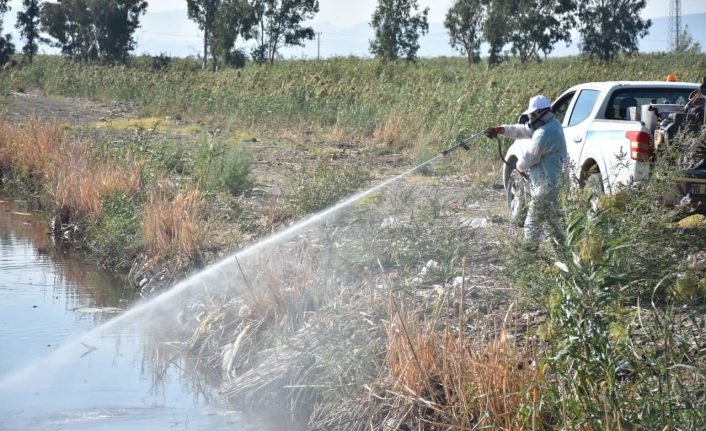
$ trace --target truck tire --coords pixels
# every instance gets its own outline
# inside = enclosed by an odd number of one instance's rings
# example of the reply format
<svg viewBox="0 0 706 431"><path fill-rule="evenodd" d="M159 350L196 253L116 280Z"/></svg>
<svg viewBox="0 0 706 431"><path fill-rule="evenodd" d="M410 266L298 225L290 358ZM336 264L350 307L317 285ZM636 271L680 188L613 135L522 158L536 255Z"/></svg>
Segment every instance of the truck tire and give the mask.
<svg viewBox="0 0 706 431"><path fill-rule="evenodd" d="M506 192L508 214L510 223L515 226L523 228L527 212L526 185L525 181L514 169L510 175L508 180Z"/></svg>

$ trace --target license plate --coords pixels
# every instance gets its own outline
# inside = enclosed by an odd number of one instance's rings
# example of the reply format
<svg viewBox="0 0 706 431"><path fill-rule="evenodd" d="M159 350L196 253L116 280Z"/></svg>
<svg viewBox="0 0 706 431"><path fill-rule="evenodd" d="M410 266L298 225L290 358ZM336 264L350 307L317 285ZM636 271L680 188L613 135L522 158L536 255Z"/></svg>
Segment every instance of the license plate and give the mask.
<svg viewBox="0 0 706 431"><path fill-rule="evenodd" d="M695 195L706 194L706 184L702 184L688 183L687 186L687 193L691 195Z"/></svg>

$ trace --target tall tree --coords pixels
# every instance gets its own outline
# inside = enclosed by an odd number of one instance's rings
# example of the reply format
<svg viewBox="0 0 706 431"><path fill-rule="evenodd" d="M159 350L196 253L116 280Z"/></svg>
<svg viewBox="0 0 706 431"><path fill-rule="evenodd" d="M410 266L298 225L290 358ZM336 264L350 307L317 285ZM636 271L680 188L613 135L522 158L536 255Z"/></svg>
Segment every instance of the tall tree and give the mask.
<svg viewBox="0 0 706 431"><path fill-rule="evenodd" d="M313 19L319 9L319 0L253 0L252 7L254 22L251 33L256 44L251 53L254 61L259 62L268 61L272 64L279 49L288 46L303 46L305 40L313 40L315 36L314 28L302 26L305 21Z"/></svg>
<svg viewBox="0 0 706 431"><path fill-rule="evenodd" d="M214 71L219 63L243 66L245 55L243 51L235 48L236 41L239 36L248 39L252 36L250 30L253 24L254 17L253 10L247 0L222 0L219 9L216 20L213 27L210 45Z"/></svg>
<svg viewBox="0 0 706 431"><path fill-rule="evenodd" d="M467 57L468 67L480 60L480 46L482 35L482 26L484 9L481 0L456 0L452 6L448 11L443 25L449 30L450 41L450 45L458 50Z"/></svg>
<svg viewBox="0 0 706 431"><path fill-rule="evenodd" d="M20 36L27 41L22 50L30 65L38 51L39 43L48 43L47 39L41 37L39 33L41 5L39 0L24 0L22 2L24 9L17 14L17 21L15 26L20 32Z"/></svg>
<svg viewBox="0 0 706 431"><path fill-rule="evenodd" d="M10 33L0 36L0 64L4 64L9 60L11 55L15 53L15 47L12 41L12 37ZM6 12L11 9L8 4L9 0L0 0L0 32L2 31L3 25L3 18Z"/></svg>
<svg viewBox="0 0 706 431"><path fill-rule="evenodd" d="M145 0L59 0L55 3L47 2L42 6L41 29L55 39L50 45L60 48L64 55L80 58L84 60L97 59L110 63L126 61L130 53L135 47L134 33L139 26L139 19L146 11L148 4Z"/></svg>
<svg viewBox="0 0 706 431"><path fill-rule="evenodd" d="M203 32L203 62L202 69L206 70L208 59L208 50L211 34L216 21L219 8L221 4L222 0L187 0L187 10L189 18L195 21Z"/></svg>
<svg viewBox="0 0 706 431"><path fill-rule="evenodd" d="M579 46L581 52L591 57L595 56L604 61L612 61L619 53L630 53L638 51L638 39L647 35L652 22L641 18L640 14L646 5L646 0L584 0L578 10L577 15L579 25L578 29L581 39Z"/></svg>
<svg viewBox="0 0 706 431"><path fill-rule="evenodd" d="M97 45L99 56L102 61L112 63L117 62L122 63L126 62L131 51L135 49L134 33L139 27L140 16L146 13L148 2L143 0L92 0L88 3L92 13L95 32L95 41Z"/></svg>
<svg viewBox="0 0 706 431"><path fill-rule="evenodd" d="M571 31L575 25L574 15L577 5L575 0L509 0L510 14L513 18L508 26L508 35L507 40L511 47L509 51L523 63L539 58L540 53L547 55L552 52L556 43L563 41L568 45L571 41Z"/></svg>
<svg viewBox="0 0 706 431"><path fill-rule="evenodd" d="M486 10L486 17L483 24L483 38L489 45L488 67L492 67L502 60L501 53L508 39L507 28L507 24L510 11L509 0L482 0Z"/></svg>
<svg viewBox="0 0 706 431"><path fill-rule="evenodd" d="M395 60L401 57L411 61L416 60L416 54L420 46L418 40L420 35L428 33L428 7L420 12L413 15L413 11L417 12L419 8L417 0L380 0L373 14L370 26L375 30L375 38L371 40L369 50L372 55L388 60Z"/></svg>
<svg viewBox="0 0 706 431"><path fill-rule="evenodd" d="M41 29L55 40L50 41L50 45L61 49L62 55L79 58L87 62L91 57L97 58L96 51L92 49L95 38L91 24L88 8L87 0L61 0L57 2L46 2L42 7L40 25Z"/></svg>

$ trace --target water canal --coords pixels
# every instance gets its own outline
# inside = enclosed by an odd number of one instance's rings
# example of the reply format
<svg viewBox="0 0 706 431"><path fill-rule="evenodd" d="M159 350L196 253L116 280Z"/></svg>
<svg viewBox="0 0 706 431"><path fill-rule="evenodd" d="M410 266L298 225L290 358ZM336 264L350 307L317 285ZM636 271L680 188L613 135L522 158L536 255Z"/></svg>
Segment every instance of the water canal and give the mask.
<svg viewBox="0 0 706 431"><path fill-rule="evenodd" d="M0 195L0 430L170 430L179 429L202 430L234 430L267 429L271 427L227 409L193 364L179 356L169 341L177 338L167 331L154 329L153 325L124 325L101 332L99 344L80 343L79 347L63 351L67 341L92 330L115 316L112 310L129 308L136 300L134 290L121 278L86 264L82 256L48 234L46 224L20 204L14 203Z"/></svg>

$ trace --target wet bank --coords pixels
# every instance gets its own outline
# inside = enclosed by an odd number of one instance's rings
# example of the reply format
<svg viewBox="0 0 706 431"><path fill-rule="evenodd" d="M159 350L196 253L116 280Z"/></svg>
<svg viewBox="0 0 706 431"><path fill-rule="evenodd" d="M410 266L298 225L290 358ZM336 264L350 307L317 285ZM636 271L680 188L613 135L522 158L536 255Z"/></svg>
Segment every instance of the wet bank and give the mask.
<svg viewBox="0 0 706 431"><path fill-rule="evenodd" d="M67 348L76 337L90 332L117 315L117 310L129 308L135 301L133 289L121 278L85 264L81 255L46 233L46 223L25 208L0 195L0 430L119 430L197 429L220 430L264 428L242 414L228 410L220 401L214 390L196 370L196 364L181 357L174 343L180 338L168 325L155 321L133 322L102 331L95 342L77 343L75 347Z"/></svg>

